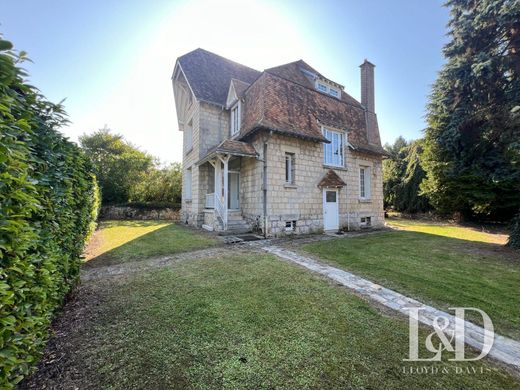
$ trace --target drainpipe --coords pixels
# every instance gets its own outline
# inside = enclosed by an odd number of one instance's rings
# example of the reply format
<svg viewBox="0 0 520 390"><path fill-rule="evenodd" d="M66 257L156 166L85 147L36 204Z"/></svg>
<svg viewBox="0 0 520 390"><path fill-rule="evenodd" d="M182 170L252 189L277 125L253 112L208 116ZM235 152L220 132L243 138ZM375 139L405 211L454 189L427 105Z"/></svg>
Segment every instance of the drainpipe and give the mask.
<svg viewBox="0 0 520 390"><path fill-rule="evenodd" d="M267 238L268 234L268 226L267 203L267 154L268 140L272 134L271 130L268 137L264 137L263 150L263 207L264 231L264 238Z"/></svg>

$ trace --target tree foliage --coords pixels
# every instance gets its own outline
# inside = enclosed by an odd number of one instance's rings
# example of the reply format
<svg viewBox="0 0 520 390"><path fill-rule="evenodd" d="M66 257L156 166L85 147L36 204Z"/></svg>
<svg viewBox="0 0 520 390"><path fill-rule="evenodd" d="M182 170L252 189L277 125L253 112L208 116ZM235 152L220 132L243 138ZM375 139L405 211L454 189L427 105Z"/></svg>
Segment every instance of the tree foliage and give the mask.
<svg viewBox="0 0 520 390"><path fill-rule="evenodd" d="M507 245L511 247L516 249L520 249L520 210L512 220L511 223L511 227L510 229L511 231L509 239Z"/></svg>
<svg viewBox="0 0 520 390"><path fill-rule="evenodd" d="M428 107L428 125L425 136L425 147L423 163L428 176L421 187L437 211L447 213L459 212L468 217L486 217L510 219L520 205L520 2L511 0L485 0L479 1L451 0L446 4L452 10L449 25L451 40L443 49L447 61L433 87Z"/></svg>
<svg viewBox="0 0 520 390"><path fill-rule="evenodd" d="M142 179L130 190L130 200L133 202L159 202L181 204L182 184L182 167L180 163L174 163L164 167L155 167L147 172Z"/></svg>
<svg viewBox="0 0 520 390"><path fill-rule="evenodd" d="M409 143L401 136L396 139L393 145L386 144L385 148L391 157L383 161L383 187L385 207L389 207L400 212L413 213L426 211L430 208L428 200L425 196L420 194L420 185L425 176L421 163L420 157L422 152L422 148L421 141L413 141Z"/></svg>
<svg viewBox="0 0 520 390"><path fill-rule="evenodd" d="M121 134L113 134L108 128L104 128L90 135L84 135L80 137L80 144L93 163L98 181L101 188L103 203L117 203L128 202L133 188L143 181L146 174L153 166L154 162L154 158L150 155L141 151L136 147L126 141Z"/></svg>
<svg viewBox="0 0 520 390"><path fill-rule="evenodd" d="M67 122L62 106L48 101L25 81L26 73L19 67L26 54L12 52L12 44L0 38L0 363L0 388L11 388L28 374L42 352L53 313L77 279L79 274L80 260L86 241L95 227L99 196L90 163L78 147L64 138L57 130Z"/></svg>

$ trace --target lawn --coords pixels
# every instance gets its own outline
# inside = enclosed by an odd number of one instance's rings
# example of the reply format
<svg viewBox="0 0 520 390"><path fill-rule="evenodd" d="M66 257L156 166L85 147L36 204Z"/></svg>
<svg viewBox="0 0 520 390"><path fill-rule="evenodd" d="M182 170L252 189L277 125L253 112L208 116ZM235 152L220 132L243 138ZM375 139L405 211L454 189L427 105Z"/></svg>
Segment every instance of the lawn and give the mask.
<svg viewBox="0 0 520 390"><path fill-rule="evenodd" d="M385 286L445 310L454 306L473 307L484 310L491 318L495 326L495 330L500 334L520 339L520 254L495 243L504 241L503 237L469 228L451 225L401 220L391 220L390 224L404 230L310 244L303 247L304 250L316 255L325 262L353 272ZM469 318L479 324L481 318L477 315Z"/></svg>
<svg viewBox="0 0 520 390"><path fill-rule="evenodd" d="M131 261L141 260L148 257L172 254L206 248L216 245L218 241L209 235L198 231L166 221L102 221L94 235L86 252L87 266L108 265Z"/></svg>
<svg viewBox="0 0 520 390"><path fill-rule="evenodd" d="M82 284L73 300L68 303L54 329L60 336L52 339L40 369L22 388L101 388L105 389L226 388L458 388L485 389L518 387L518 380L484 362L460 363L449 362L426 364L449 372L436 375L403 373L403 368L411 365L402 361L408 355L408 323L406 319L383 315L373 306L344 289L307 271L264 254L247 253L238 249L226 257L179 262L170 267ZM474 367L476 374L455 373L455 365L460 368Z"/></svg>

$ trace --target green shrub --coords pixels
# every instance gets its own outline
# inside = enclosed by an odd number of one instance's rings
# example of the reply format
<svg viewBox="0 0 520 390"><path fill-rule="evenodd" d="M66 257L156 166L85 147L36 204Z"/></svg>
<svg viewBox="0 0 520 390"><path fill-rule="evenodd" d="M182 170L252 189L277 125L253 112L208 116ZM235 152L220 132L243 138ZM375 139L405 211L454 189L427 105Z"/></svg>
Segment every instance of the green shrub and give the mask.
<svg viewBox="0 0 520 390"><path fill-rule="evenodd" d="M173 163L168 166L161 168L155 166L148 170L134 186L130 189L130 200L133 202L154 202L177 203L181 203L182 191L182 165L179 163Z"/></svg>
<svg viewBox="0 0 520 390"><path fill-rule="evenodd" d="M520 249L520 212L516 214L516 215L512 220L511 222L510 235L507 245L511 247L516 249Z"/></svg>
<svg viewBox="0 0 520 390"><path fill-rule="evenodd" d="M81 256L87 239L95 227L95 219L99 202L99 194L90 164L80 149L61 135L57 129L67 122L62 107L47 101L35 89L24 81L26 74L19 66L26 54L11 51L12 45L0 37L0 362L0 388L12 387L30 373L43 350L53 312L62 302L65 295L78 279Z"/></svg>

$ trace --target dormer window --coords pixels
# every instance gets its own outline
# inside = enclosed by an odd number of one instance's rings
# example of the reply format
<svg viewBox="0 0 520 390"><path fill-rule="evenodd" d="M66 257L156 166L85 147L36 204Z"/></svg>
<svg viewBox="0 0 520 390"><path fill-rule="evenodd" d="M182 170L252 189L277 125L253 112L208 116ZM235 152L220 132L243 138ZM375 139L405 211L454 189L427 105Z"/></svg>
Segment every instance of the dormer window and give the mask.
<svg viewBox="0 0 520 390"><path fill-rule="evenodd" d="M236 134L240 131L240 101L238 101L231 109L230 116L231 114L230 122L231 132L231 136L235 135Z"/></svg>
<svg viewBox="0 0 520 390"><path fill-rule="evenodd" d="M325 82L320 80L316 80L315 88L320 92L324 93L337 98L340 98L341 94L340 89Z"/></svg>

